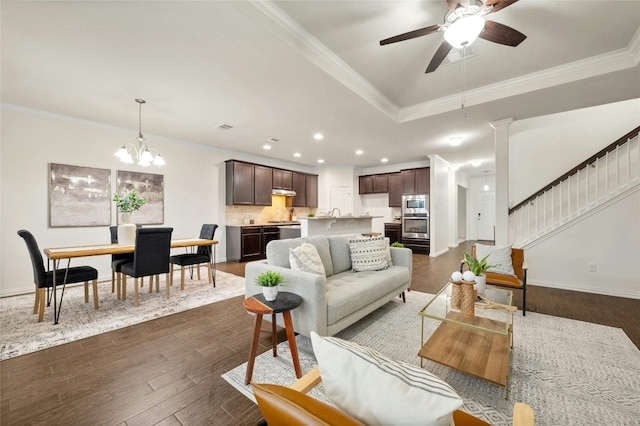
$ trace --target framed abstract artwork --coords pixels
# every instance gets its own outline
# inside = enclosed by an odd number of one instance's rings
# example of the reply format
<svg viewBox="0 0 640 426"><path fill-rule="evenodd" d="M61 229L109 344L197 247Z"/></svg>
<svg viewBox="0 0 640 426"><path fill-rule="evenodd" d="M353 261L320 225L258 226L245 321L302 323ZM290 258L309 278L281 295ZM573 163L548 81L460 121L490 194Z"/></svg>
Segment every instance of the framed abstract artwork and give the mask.
<svg viewBox="0 0 640 426"><path fill-rule="evenodd" d="M126 191L136 190L137 194L146 200L146 204L142 206L139 210L132 213L132 223L143 225L154 224L164 224L164 179L163 175L125 171L118 170L116 178L116 192L121 195ZM120 215L117 213L117 220L120 221Z"/></svg>
<svg viewBox="0 0 640 426"><path fill-rule="evenodd" d="M49 163L49 227L74 227L107 226L111 225L111 169L106 169Z"/></svg>

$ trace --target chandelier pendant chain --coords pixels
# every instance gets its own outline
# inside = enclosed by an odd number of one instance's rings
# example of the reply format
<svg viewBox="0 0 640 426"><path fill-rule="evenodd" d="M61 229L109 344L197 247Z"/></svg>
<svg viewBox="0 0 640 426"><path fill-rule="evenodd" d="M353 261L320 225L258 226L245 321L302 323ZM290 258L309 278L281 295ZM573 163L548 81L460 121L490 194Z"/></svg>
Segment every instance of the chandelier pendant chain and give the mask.
<svg viewBox="0 0 640 426"><path fill-rule="evenodd" d="M146 101L142 99L135 99L135 101L139 103L139 132L138 139L140 142L144 141L144 137L141 130L141 112L142 104L146 103Z"/></svg>
<svg viewBox="0 0 640 426"><path fill-rule="evenodd" d="M465 78L464 80L465 74L465 64L466 48L466 44L463 44L462 49L462 63L461 68L462 66L461 79L462 90L461 95L461 110L465 119L467 116L465 109Z"/></svg>

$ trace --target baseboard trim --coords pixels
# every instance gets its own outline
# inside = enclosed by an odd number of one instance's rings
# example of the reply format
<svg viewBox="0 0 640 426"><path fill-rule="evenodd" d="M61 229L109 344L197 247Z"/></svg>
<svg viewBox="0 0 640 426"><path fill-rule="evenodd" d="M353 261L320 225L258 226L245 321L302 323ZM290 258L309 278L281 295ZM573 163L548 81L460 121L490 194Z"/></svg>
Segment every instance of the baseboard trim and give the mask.
<svg viewBox="0 0 640 426"><path fill-rule="evenodd" d="M636 299L640 299L640 294L616 291L605 291L602 289L596 289L592 287L588 287L567 283L563 283L544 281L537 281L529 279L527 281L527 285L551 288L595 294L609 296Z"/></svg>

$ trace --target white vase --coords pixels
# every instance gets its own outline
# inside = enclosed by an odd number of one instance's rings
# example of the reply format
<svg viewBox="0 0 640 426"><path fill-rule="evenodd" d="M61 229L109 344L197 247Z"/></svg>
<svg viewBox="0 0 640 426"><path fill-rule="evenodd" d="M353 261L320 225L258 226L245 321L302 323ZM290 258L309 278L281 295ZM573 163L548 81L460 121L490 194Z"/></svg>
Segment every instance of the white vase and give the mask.
<svg viewBox="0 0 640 426"><path fill-rule="evenodd" d="M279 286L275 286L273 287L262 287L262 291L266 301L275 301L279 290Z"/></svg>
<svg viewBox="0 0 640 426"><path fill-rule="evenodd" d="M482 274L480 275L475 277L476 285L476 287L478 294L483 296L485 295L486 283L486 275Z"/></svg>
<svg viewBox="0 0 640 426"><path fill-rule="evenodd" d="M137 226L132 222L131 217L131 213L122 213L121 218L121 222L118 226L117 235L118 233L118 245L135 245L136 233Z"/></svg>

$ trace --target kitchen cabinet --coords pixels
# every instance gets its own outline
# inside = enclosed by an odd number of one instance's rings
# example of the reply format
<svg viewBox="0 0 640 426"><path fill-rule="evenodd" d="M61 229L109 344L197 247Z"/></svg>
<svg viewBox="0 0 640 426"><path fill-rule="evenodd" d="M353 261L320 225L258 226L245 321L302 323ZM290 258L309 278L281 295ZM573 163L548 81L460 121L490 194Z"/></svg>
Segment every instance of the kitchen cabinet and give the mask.
<svg viewBox="0 0 640 426"><path fill-rule="evenodd" d="M226 205L254 205L254 165L252 164L239 162L230 160L226 162Z"/></svg>
<svg viewBox="0 0 640 426"><path fill-rule="evenodd" d="M254 205L267 206L271 206L272 202L273 174L272 168L264 166L256 165L254 167Z"/></svg>
<svg viewBox="0 0 640 426"><path fill-rule="evenodd" d="M359 176L359 194L368 194L373 193L373 175L368 175L364 176Z"/></svg>
<svg viewBox="0 0 640 426"><path fill-rule="evenodd" d="M309 174L306 177L306 207L314 208L318 208L318 176Z"/></svg>
<svg viewBox="0 0 640 426"><path fill-rule="evenodd" d="M302 173L293 172L292 179L292 189L296 192L296 196L293 197L292 204L293 207L306 207L307 205L306 192L307 194L306 183L306 175Z"/></svg>
<svg viewBox="0 0 640 426"><path fill-rule="evenodd" d="M374 175L367 175L359 177L359 194L384 193L388 193L388 185L387 174L378 174Z"/></svg>
<svg viewBox="0 0 640 426"><path fill-rule="evenodd" d="M280 238L279 228L276 226L261 226L226 226L227 260L242 262L257 260L266 258L266 246L269 241L276 240Z"/></svg>
<svg viewBox="0 0 640 426"><path fill-rule="evenodd" d="M420 168L418 169L410 169L401 171L403 190L403 194L407 195L416 194L429 194L430 190L430 181L429 168Z"/></svg>
<svg viewBox="0 0 640 426"><path fill-rule="evenodd" d="M388 192L389 196L388 207L396 207L400 208L402 204L403 186L403 181L402 176L400 172L396 173L392 173L388 174Z"/></svg>
<svg viewBox="0 0 640 426"><path fill-rule="evenodd" d="M292 207L317 207L318 203L318 187L317 189L318 182L317 175L314 175L296 172L292 172L292 187L296 194L293 198L292 203Z"/></svg>
<svg viewBox="0 0 640 426"><path fill-rule="evenodd" d="M388 191L388 175L386 174L375 174L377 175L373 175L373 193L387 193Z"/></svg>
<svg viewBox="0 0 640 426"><path fill-rule="evenodd" d="M390 243L398 242L402 241L402 236L401 223L384 223L384 231L385 237L389 238Z"/></svg>
<svg viewBox="0 0 640 426"><path fill-rule="evenodd" d="M273 169L273 188L279 189L292 190L292 180L293 172L288 170L277 169Z"/></svg>

